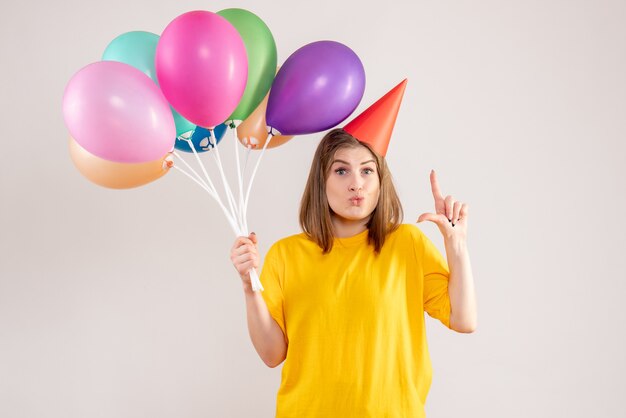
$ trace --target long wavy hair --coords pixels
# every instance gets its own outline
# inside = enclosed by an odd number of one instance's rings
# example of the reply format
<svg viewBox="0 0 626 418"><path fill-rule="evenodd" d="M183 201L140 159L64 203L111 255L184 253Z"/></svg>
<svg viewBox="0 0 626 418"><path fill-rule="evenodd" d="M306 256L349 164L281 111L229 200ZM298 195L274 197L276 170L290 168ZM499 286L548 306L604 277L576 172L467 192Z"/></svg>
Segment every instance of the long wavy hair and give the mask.
<svg viewBox="0 0 626 418"><path fill-rule="evenodd" d="M346 148L366 147L371 153L375 160L380 184L380 191L377 204L367 224L369 243L373 245L375 252L379 253L388 234L397 229L402 222L403 214L402 207L393 183L391 174L384 158L377 154L368 144L361 142L340 128L329 131L322 139L314 155L306 186L301 201L299 218L300 226L310 239L317 243L326 254L332 249L334 239L333 226L331 219L332 210L329 204L326 193L326 183L335 154L339 149Z"/></svg>

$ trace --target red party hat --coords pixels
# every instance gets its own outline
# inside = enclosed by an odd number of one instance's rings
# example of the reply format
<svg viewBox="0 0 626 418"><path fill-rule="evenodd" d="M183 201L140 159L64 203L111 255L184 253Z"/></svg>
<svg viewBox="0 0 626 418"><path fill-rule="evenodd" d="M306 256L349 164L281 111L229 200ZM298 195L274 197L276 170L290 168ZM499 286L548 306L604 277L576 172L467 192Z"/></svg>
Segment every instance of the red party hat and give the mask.
<svg viewBox="0 0 626 418"><path fill-rule="evenodd" d="M404 80L346 125L343 129L360 141L368 144L380 155L384 157L386 153L406 86L407 79Z"/></svg>

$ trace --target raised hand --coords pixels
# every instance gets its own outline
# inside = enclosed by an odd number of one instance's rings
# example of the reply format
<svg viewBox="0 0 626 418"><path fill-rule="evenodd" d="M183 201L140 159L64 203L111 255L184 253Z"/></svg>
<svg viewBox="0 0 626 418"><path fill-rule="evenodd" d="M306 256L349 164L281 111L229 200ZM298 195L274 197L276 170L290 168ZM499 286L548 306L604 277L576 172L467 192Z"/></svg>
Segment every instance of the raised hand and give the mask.
<svg viewBox="0 0 626 418"><path fill-rule="evenodd" d="M465 240L467 236L467 231L468 213L469 209L467 204L457 201L450 195L443 197L437 179L436 173L433 169L430 174L430 183L435 205L435 213L424 213L419 216L417 222L430 221L436 224L443 235L445 240L451 239L458 240Z"/></svg>

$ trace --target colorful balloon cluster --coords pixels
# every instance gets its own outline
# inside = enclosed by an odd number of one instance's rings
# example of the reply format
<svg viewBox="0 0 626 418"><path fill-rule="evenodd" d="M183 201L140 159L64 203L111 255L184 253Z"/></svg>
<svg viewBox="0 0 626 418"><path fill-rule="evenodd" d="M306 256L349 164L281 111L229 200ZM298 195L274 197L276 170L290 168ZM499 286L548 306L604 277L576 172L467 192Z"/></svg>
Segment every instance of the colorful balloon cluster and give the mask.
<svg viewBox="0 0 626 418"><path fill-rule="evenodd" d="M227 129L238 125L237 134L240 142L251 149L264 147L268 131L273 137L269 148L285 143L293 136L318 132L333 127L349 116L359 104L365 88L365 71L357 55L346 46L334 41L321 41L302 46L287 59L277 73L277 54L275 41L267 25L256 15L246 10L233 8L214 13L207 11L193 11L182 14L169 23L161 35L140 31L128 32L117 37L105 49L101 61L90 64L78 71L67 84L63 99L63 115L70 134L70 154L79 171L87 178L102 186L114 188L128 188L145 184L164 175L173 164L170 154L173 150L204 152L212 149L222 138ZM215 143L209 141L212 130Z"/></svg>

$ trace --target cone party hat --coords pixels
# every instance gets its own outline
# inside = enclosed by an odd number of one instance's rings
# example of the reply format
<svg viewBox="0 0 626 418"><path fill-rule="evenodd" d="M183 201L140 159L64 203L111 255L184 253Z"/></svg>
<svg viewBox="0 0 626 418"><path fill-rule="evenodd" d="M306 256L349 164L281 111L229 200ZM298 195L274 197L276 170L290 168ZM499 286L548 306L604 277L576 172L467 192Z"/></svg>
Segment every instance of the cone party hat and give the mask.
<svg viewBox="0 0 626 418"><path fill-rule="evenodd" d="M381 156L385 157L393 129L407 83L407 79L404 80L346 125L343 129L360 141L368 144Z"/></svg>

